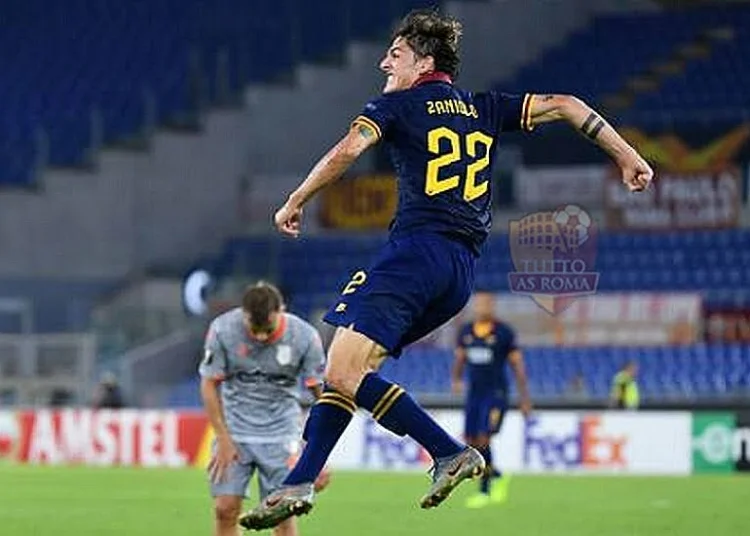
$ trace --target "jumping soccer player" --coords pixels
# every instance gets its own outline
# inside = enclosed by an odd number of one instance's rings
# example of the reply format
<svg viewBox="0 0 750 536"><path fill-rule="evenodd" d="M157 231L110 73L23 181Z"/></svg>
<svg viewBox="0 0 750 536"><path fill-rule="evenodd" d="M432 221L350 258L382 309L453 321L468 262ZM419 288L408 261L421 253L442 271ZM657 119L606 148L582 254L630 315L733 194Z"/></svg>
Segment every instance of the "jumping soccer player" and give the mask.
<svg viewBox="0 0 750 536"><path fill-rule="evenodd" d="M486 468L480 484L480 493L468 498L466 505L470 508L480 508L492 503L505 503L508 491L509 478L493 466L491 444L492 437L500 431L508 406L509 386L506 372L507 364L512 366L519 394L519 407L525 418L530 413L531 405L522 353L516 344L514 331L510 326L496 318L494 296L489 292L476 292L473 298L474 320L462 326L458 333L452 377L452 391L458 395L464 392L464 370L468 367L468 385L465 404L465 440L482 454L486 463Z"/></svg>
<svg viewBox="0 0 750 536"><path fill-rule="evenodd" d="M308 512L313 507L313 483L358 406L368 411L384 427L399 435L409 435L426 449L434 460L433 484L420 502L423 509L438 506L462 480L483 474L485 463L481 454L450 437L403 389L380 376L376 370L387 355L398 357L404 347L436 329L464 308L472 290L476 259L489 231L491 219L490 181L494 147L504 131L527 130L550 121L565 120L608 152L621 169L623 180L632 192L645 189L651 180L653 171L638 153L623 140L607 122L580 100L566 95L508 95L498 92L474 93L460 89L453 82L458 72L460 23L431 10L410 13L400 23L380 67L387 76L382 96L368 103L344 137L321 159L273 217L280 232L295 237L300 233L303 207L313 196L337 180L365 150L382 140L387 146L399 179L399 201L388 242L369 268L357 270L324 320L338 327L329 350L325 377L327 394L312 409L303 434L308 443L282 487L239 520L243 528L258 529L272 527L288 517Z"/></svg>
<svg viewBox="0 0 750 536"><path fill-rule="evenodd" d="M237 522L249 481L257 468L259 474L261 499L281 485L289 470L288 460L295 454L293 446L300 438L301 410L299 401L301 380L317 397L321 391L324 351L317 331L308 323L293 315L283 312L282 295L273 285L260 283L247 288L242 299L242 306L231 310L213 320L206 338L204 358L199 369L202 378L200 389L205 408L216 435L209 470L215 509L215 536L236 536L238 532ZM292 517L275 527L275 536L294 536L298 533Z"/></svg>

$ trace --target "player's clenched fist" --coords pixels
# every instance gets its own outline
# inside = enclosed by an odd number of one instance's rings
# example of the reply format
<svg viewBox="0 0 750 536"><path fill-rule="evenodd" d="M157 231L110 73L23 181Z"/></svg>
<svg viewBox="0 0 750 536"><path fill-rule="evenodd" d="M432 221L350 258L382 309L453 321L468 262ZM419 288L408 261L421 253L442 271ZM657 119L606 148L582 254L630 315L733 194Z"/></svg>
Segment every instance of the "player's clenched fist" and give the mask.
<svg viewBox="0 0 750 536"><path fill-rule="evenodd" d="M302 207L293 206L289 201L275 213L274 220L275 225L281 233L296 237L300 234L302 215L303 211Z"/></svg>
<svg viewBox="0 0 750 536"><path fill-rule="evenodd" d="M631 192L640 192L646 190L653 179L654 172L647 162L637 153L633 152L620 163L623 181Z"/></svg>

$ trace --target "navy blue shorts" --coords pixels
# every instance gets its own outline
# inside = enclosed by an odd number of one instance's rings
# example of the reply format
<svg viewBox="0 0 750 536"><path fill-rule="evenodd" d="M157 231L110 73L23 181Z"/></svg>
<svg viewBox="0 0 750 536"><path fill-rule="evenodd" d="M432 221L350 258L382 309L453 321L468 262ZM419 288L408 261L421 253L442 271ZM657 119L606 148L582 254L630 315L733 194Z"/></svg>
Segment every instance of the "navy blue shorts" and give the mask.
<svg viewBox="0 0 750 536"><path fill-rule="evenodd" d="M493 435L499 432L503 422L507 409L507 401L501 397L491 393L486 395L470 395L467 399L465 407L465 437L475 437L481 435Z"/></svg>
<svg viewBox="0 0 750 536"><path fill-rule="evenodd" d="M326 322L335 326L350 326L385 348L391 356L398 357L404 347L422 338L452 318L463 309L472 291L474 280L475 255L466 245L438 234L421 233L391 238L369 268L355 272L337 301L324 317Z"/></svg>

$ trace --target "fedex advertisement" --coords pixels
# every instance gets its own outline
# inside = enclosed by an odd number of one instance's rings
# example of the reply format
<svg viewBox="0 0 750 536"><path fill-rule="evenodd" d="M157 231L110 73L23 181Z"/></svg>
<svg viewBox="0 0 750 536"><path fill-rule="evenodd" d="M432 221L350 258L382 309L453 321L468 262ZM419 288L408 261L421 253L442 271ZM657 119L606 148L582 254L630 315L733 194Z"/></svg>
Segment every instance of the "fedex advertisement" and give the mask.
<svg viewBox="0 0 750 536"><path fill-rule="evenodd" d="M626 452L630 438L627 433L612 433L603 428L603 417L599 415L570 416L566 415L553 415L548 417L532 416L523 423L523 467L535 470L566 470L582 468L593 470L601 469L620 470L628 470L628 457Z"/></svg>
<svg viewBox="0 0 750 536"><path fill-rule="evenodd" d="M508 415L502 434L495 438L493 445L504 465L511 471L529 473L682 474L690 474L690 440L691 418L689 413L675 412L579 412L549 411L536 413L526 420L516 413Z"/></svg>

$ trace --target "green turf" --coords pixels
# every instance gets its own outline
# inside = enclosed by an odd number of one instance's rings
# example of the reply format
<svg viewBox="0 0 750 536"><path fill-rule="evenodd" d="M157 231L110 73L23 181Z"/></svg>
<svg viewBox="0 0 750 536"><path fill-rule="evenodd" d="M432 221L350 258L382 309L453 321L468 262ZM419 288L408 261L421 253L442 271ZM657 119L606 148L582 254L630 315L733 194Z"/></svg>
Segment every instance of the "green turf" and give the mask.
<svg viewBox="0 0 750 536"><path fill-rule="evenodd" d="M505 506L473 511L463 508L463 501L475 484L462 486L447 503L434 511L421 511L415 504L427 485L426 475L337 473L330 488L320 495L316 509L301 522L301 536L363 535L466 536L485 534L516 536L626 536L656 535L705 536L750 534L750 479L742 476L670 478L550 477L515 477L512 482L510 500ZM106 535L143 536L211 534L211 509L202 472L194 470L166 470L20 467L0 466L0 534L4 536L39 535L62 536Z"/></svg>

